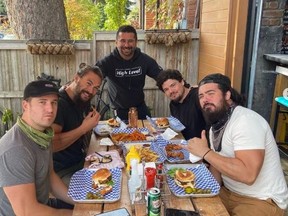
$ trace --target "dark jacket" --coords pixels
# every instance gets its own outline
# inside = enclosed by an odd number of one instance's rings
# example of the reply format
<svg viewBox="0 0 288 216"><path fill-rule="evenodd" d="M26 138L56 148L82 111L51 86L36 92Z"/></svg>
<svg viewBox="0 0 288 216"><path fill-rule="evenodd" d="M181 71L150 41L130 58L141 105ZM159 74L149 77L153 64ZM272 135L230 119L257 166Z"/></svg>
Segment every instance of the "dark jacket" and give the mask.
<svg viewBox="0 0 288 216"><path fill-rule="evenodd" d="M104 58L95 64L100 67L103 73L107 80L109 96L114 109L115 108L128 109L129 107L138 106L144 103L144 93L143 89L145 84L145 76L147 75L155 80L162 69L155 60L146 54L141 52L140 48L136 48L133 58L129 60L124 60L120 55L117 48L115 48L114 51Z"/></svg>

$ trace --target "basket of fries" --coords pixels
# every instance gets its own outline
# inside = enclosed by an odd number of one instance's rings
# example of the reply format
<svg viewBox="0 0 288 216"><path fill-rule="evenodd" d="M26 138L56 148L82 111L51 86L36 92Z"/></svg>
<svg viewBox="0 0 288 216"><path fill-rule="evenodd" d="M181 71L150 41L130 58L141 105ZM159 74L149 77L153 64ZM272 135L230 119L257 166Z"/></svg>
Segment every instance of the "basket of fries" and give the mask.
<svg viewBox="0 0 288 216"><path fill-rule="evenodd" d="M138 141L147 141L147 139L146 135L150 134L149 133L149 130L146 128L128 128L126 129L114 129L111 133L110 135L113 142L117 145L122 143Z"/></svg>
<svg viewBox="0 0 288 216"><path fill-rule="evenodd" d="M140 161L149 162L164 162L166 158L165 159L165 155L163 155L161 150L159 148L158 144L155 142L151 142L145 141L147 142L135 142L123 143L121 146L123 151L123 155L126 156L129 152L132 146L134 146L140 157Z"/></svg>

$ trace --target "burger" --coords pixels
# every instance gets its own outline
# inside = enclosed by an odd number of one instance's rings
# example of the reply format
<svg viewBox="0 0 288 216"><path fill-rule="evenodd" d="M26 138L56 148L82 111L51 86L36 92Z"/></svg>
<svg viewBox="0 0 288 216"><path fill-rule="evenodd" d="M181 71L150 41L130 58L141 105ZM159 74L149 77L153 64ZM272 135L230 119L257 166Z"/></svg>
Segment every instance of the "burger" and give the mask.
<svg viewBox="0 0 288 216"><path fill-rule="evenodd" d="M107 120L107 124L112 127L119 127L120 125L120 124L116 119L112 118L111 118Z"/></svg>
<svg viewBox="0 0 288 216"><path fill-rule="evenodd" d="M189 187L194 188L194 184L195 176L193 172L188 170L181 169L177 169L175 173L174 180L177 185L185 189L185 188Z"/></svg>
<svg viewBox="0 0 288 216"><path fill-rule="evenodd" d="M112 189L111 183L112 185L112 175L109 169L105 168L99 168L92 176L92 187L95 189L103 187L107 187L111 186Z"/></svg>
<svg viewBox="0 0 288 216"><path fill-rule="evenodd" d="M163 117L164 118L157 118L156 120L156 124L158 128L165 128L169 127L169 122L167 118Z"/></svg>

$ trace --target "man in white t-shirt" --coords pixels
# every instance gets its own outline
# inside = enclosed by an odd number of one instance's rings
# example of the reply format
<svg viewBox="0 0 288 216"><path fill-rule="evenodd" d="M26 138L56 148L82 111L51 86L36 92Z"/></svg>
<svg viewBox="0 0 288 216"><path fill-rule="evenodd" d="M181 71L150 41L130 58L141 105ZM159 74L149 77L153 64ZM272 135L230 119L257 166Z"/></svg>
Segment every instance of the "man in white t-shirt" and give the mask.
<svg viewBox="0 0 288 216"><path fill-rule="evenodd" d="M283 216L288 203L288 192L280 161L279 152L270 127L264 118L255 112L242 106L243 104L243 99L239 93L231 87L231 82L229 78L221 74L210 74L200 81L198 94L201 107L206 121L211 127L209 133L209 137L211 145L211 150L208 146L207 139L203 130L201 138L194 138L190 140L187 148L191 153L204 159L210 164L210 170L222 187L220 193L221 199L228 211L230 215L243 216Z"/></svg>

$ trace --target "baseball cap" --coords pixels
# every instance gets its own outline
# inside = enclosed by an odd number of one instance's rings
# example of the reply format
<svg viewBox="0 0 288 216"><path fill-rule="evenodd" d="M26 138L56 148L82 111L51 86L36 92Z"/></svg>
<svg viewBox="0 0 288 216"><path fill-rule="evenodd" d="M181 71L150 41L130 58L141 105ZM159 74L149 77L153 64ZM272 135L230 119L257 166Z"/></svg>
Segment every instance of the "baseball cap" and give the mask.
<svg viewBox="0 0 288 216"><path fill-rule="evenodd" d="M44 80L36 80L38 81L33 81L28 84L25 88L24 93L24 100L30 97L37 97L49 94L57 94L58 96L59 91L57 85L54 83L50 81Z"/></svg>
<svg viewBox="0 0 288 216"><path fill-rule="evenodd" d="M198 86L200 87L202 85L209 83L215 83L219 84L226 90L232 89L231 88L231 82L229 78L229 77L226 76L220 73L216 73L208 75L205 77L200 81Z"/></svg>

